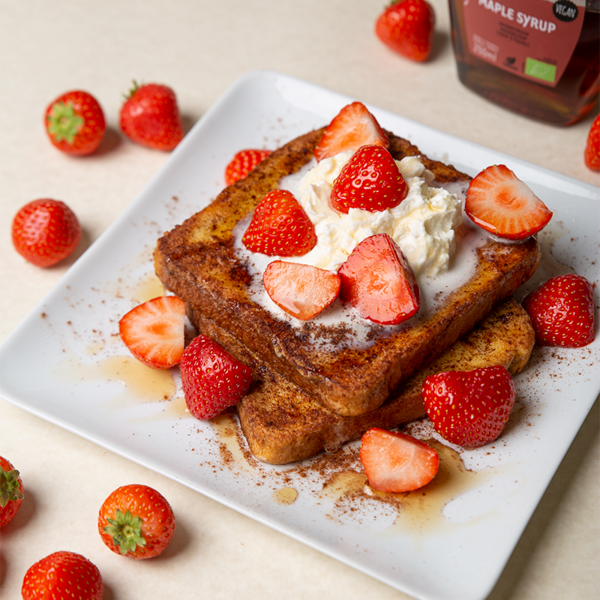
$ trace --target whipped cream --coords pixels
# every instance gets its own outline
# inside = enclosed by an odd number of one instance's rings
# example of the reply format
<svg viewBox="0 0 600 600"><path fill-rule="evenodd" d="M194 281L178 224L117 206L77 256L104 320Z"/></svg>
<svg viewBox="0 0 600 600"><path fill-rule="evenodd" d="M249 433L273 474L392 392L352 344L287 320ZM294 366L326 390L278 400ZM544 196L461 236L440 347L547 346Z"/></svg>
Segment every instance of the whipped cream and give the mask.
<svg viewBox="0 0 600 600"><path fill-rule="evenodd" d="M427 170L418 157L407 157L396 163L408 187L407 197L396 207L376 212L351 208L347 214L341 213L332 208L329 201L333 183L354 152L349 151L321 161L304 173L300 180L295 176L285 177L279 185L294 194L314 225L318 240L317 245L308 253L300 257L285 259L311 265L328 270L336 271L361 241L377 233L388 233L400 247L416 276L434 277L447 270L455 247L455 232L462 222L461 198L446 189L430 186L435 176Z"/></svg>

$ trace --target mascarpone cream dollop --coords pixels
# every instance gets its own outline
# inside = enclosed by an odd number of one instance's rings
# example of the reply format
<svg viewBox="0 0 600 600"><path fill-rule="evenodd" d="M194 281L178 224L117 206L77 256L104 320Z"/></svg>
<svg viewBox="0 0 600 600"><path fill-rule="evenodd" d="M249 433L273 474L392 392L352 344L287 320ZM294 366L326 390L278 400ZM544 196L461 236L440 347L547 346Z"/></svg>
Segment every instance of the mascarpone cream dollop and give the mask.
<svg viewBox="0 0 600 600"><path fill-rule="evenodd" d="M408 195L397 207L378 212L371 212L360 209L350 209L348 214L339 213L331 207L329 200L333 183L353 153L345 152L323 160L305 174L292 191L314 224L318 240L317 245L309 253L294 260L335 272L361 240L378 233L388 233L400 247L416 275L434 277L447 270L455 247L455 231L462 222L461 200L458 196L441 187L432 187L433 174L427 170L418 157L406 157L396 163L408 186Z"/></svg>

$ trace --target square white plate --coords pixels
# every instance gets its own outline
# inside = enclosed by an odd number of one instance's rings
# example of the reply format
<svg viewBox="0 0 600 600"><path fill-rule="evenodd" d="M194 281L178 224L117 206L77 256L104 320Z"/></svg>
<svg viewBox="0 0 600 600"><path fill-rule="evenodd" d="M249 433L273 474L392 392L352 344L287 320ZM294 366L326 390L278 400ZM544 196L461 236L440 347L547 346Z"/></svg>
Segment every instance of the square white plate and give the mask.
<svg viewBox="0 0 600 600"><path fill-rule="evenodd" d="M482 450L460 453L470 472L452 468L449 481L427 492L424 498L397 502L352 489L351 469L358 470L355 443L346 454L350 466L337 463L324 472L316 468L328 463L321 460L288 467L262 466L246 456L226 420L217 425L200 422L184 412L177 370L148 382L153 372L132 360L118 338L118 318L155 292L151 254L158 236L210 202L222 188L224 167L237 150L246 147L274 148L307 131L327 123L350 98L274 72L254 72L240 79L192 129L164 166L127 210L69 270L63 279L0 347L0 394L26 410L196 490L418 598L430 600L476 600L488 596L529 519L600 390L598 371L600 340L580 350L536 349L529 368L515 379L519 398L507 429L498 442ZM551 275L572 270L598 284L600 207L597 188L440 132L371 106L381 125L416 144L427 156L448 161L471 175L492 163L505 163L536 192L554 212L553 222L540 236L544 257L539 271L520 296ZM335 480L339 487L323 484Z"/></svg>

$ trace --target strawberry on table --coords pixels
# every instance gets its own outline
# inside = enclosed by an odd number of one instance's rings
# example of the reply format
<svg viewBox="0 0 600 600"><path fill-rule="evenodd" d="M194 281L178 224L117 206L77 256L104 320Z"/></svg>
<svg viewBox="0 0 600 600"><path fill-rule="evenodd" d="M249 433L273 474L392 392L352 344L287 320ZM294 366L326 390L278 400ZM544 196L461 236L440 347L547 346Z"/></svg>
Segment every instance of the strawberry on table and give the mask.
<svg viewBox="0 0 600 600"><path fill-rule="evenodd" d="M449 442L466 448L476 448L492 442L499 436L508 421L515 399L515 389L512 377L504 366L494 366L467 371L442 372L427 377L422 388L425 409L437 432Z"/></svg>
<svg viewBox="0 0 600 600"><path fill-rule="evenodd" d="M373 212L377 212L396 207L407 197L408 187L393 158L387 149L380 146L366 145L357 150L334 181L330 200L333 207L340 212L347 214L350 208L355 208Z"/></svg>
<svg viewBox="0 0 600 600"><path fill-rule="evenodd" d="M337 297L340 289L340 277L335 273L309 265L279 261L273 261L267 267L263 275L263 280L266 291L273 302L293 317L302 320L309 320L331 305Z"/></svg>
<svg viewBox="0 0 600 600"><path fill-rule="evenodd" d="M22 207L14 217L12 225L12 239L15 249L27 260L37 266L44 267L52 266L69 256L76 248L81 238L82 230L77 218L73 212L64 202L51 199L40 199L31 202Z"/></svg>
<svg viewBox="0 0 600 600"><path fill-rule="evenodd" d="M98 519L98 530L104 544L115 553L135 559L147 559L157 556L164 551L174 535L176 520L170 504L159 492L149 486L138 484L133 484L120 487L112 492L103 503L100 509Z"/></svg>
<svg viewBox="0 0 600 600"><path fill-rule="evenodd" d="M600 171L600 114L594 120L588 134L584 155L585 164L590 169L596 171Z"/></svg>
<svg viewBox="0 0 600 600"><path fill-rule="evenodd" d="M261 162L273 152L271 150L249 149L245 149L238 152L226 167L225 174L225 181L227 186L231 185L237 181L244 178Z"/></svg>
<svg viewBox="0 0 600 600"><path fill-rule="evenodd" d="M284 257L301 256L309 252L317 244L317 238L314 227L308 216L291 192L281 189L277 189L270 192L263 198L255 210L252 220L245 233L242 240L248 250L271 256L280 256Z"/></svg>
<svg viewBox="0 0 600 600"><path fill-rule="evenodd" d="M213 340L203 335L198 335L189 345L182 356L180 368L181 372L182 385L185 396L187 408L197 419L208 420L218 415L227 408L236 404L247 392L252 380L252 373L251 369L239 361Z"/></svg>
<svg viewBox="0 0 600 600"><path fill-rule="evenodd" d="M106 127L103 111L96 99L87 92L76 90L65 93L52 102L47 108L45 114L45 127L50 140L55 147L66 153L74 155L85 155L93 153L101 142L105 133Z"/></svg>
<svg viewBox="0 0 600 600"><path fill-rule="evenodd" d="M428 60L433 42L435 22L435 13L433 7L424 0L399 0L389 5L376 21L375 32L379 39L391 49L409 59L420 62Z"/></svg>
<svg viewBox="0 0 600 600"><path fill-rule="evenodd" d="M120 111L120 126L124 134L133 141L140 144L153 149L168 151L174 149L183 138L183 127L175 93L172 89L164 85L156 84L146 84L139 86L135 83Z"/></svg>
<svg viewBox="0 0 600 600"><path fill-rule="evenodd" d="M7 525L15 516L21 506L23 499L23 484L19 473L8 460L0 455L0 527Z"/></svg>
<svg viewBox="0 0 600 600"><path fill-rule="evenodd" d="M119 331L121 338L133 355L149 367L160 369L167 369L179 363L184 350L185 336L185 303L176 296L164 296L155 298L135 307L121 318L119 324Z"/></svg>
<svg viewBox="0 0 600 600"><path fill-rule="evenodd" d="M408 492L421 488L434 479L439 467L439 457L436 451L426 444L408 435L398 432L389 431L379 428L372 428L364 434L362 438L359 456L370 486L376 490L384 492Z"/></svg>
<svg viewBox="0 0 600 600"><path fill-rule="evenodd" d="M356 309L361 316L376 323L387 325L395 325L407 320L418 312L420 305L420 292L414 273L400 249L388 234L376 234L360 242L338 271L341 280L340 295L341 300Z"/></svg>
<svg viewBox="0 0 600 600"><path fill-rule="evenodd" d="M37 562L28 569L24 577L21 591L23 600L41 600L52 599L85 598L85 600L102 600L104 589L101 575L97 567L85 557L77 553L65 551L60 551L51 554Z"/></svg>
<svg viewBox="0 0 600 600"><path fill-rule="evenodd" d="M345 151L355 151L360 147L366 145L376 145L389 148L389 140L385 132L364 104L357 102L353 102L342 109L326 128L322 137L314 151L315 160L320 161Z"/></svg>
<svg viewBox="0 0 600 600"><path fill-rule="evenodd" d="M465 211L472 221L487 231L499 237L514 240L522 240L535 234L545 227L552 217L552 213L527 185L523 182L505 165L495 165L487 168L478 174L471 182L467 191L465 203Z"/></svg>
<svg viewBox="0 0 600 600"><path fill-rule="evenodd" d="M593 288L589 281L583 277L576 274L567 274L554 277L526 297L523 302L523 306L530 316L536 335L537 342L542 345L576 348L586 346L595 340L594 321L594 311Z"/></svg>

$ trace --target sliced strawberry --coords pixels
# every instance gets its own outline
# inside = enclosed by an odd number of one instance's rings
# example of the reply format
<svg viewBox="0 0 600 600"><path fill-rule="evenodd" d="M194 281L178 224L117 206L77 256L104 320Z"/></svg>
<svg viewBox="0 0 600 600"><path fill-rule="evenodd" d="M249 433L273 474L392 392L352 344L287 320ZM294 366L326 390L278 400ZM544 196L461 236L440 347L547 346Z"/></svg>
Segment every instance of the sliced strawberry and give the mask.
<svg viewBox="0 0 600 600"><path fill-rule="evenodd" d="M320 161L345 151L354 151L364 145L375 145L389 147L388 137L375 118L361 102L353 102L342 109L325 130L323 135L314 152L315 160Z"/></svg>
<svg viewBox="0 0 600 600"><path fill-rule="evenodd" d="M269 150L249 149L245 149L238 152L226 167L225 174L225 181L227 186L231 185L237 181L244 178L261 162L273 152Z"/></svg>
<svg viewBox="0 0 600 600"><path fill-rule="evenodd" d="M267 266L263 276L264 286L270 298L281 308L293 317L302 320L309 320L331 305L337 297L340 289L340 277L335 273L309 265L279 261L274 261Z"/></svg>
<svg viewBox="0 0 600 600"><path fill-rule="evenodd" d="M304 210L295 198L292 193L286 190L278 189L268 193L261 201L255 210L252 220L245 233L242 240L248 250L270 256L280 256L284 257L301 256L309 252L317 244L317 238L313 224Z"/></svg>
<svg viewBox="0 0 600 600"><path fill-rule="evenodd" d="M398 205L407 197L408 187L393 158L387 149L380 146L367 145L360 148L343 168L333 185L330 200L333 207L340 212L347 214L350 208L355 208L375 212L393 208Z"/></svg>
<svg viewBox="0 0 600 600"><path fill-rule="evenodd" d="M248 391L252 378L252 372L250 368L240 362L214 341L206 336L198 335L187 347L182 357L180 366L182 383L188 409L198 419L207 420L216 416L227 408L236 404Z"/></svg>
<svg viewBox="0 0 600 600"><path fill-rule="evenodd" d="M403 322L418 312L420 305L420 292L414 273L397 244L386 234L376 234L360 242L338 271L341 280L340 297L342 301L355 308L362 317L379 324L394 325Z"/></svg>
<svg viewBox="0 0 600 600"><path fill-rule="evenodd" d="M526 297L523 302L523 306L530 315L538 343L542 345L569 347L573 348L586 346L595 340L594 323L594 305L592 284L584 278L575 274L567 274L552 278Z"/></svg>
<svg viewBox="0 0 600 600"><path fill-rule="evenodd" d="M499 436L508 421L515 399L515 387L510 373L502 365L467 371L443 372L426 377L422 390L425 409L437 432L449 442L467 448L476 448L491 442Z"/></svg>
<svg viewBox="0 0 600 600"><path fill-rule="evenodd" d="M396 493L413 491L427 485L435 476L439 467L439 457L436 451L426 444L408 435L398 432L393 432L378 428L372 428L363 435L361 442L360 459L371 487L379 491Z"/></svg>
<svg viewBox="0 0 600 600"><path fill-rule="evenodd" d="M527 238L535 234L545 227L552 217L552 213L524 182L518 179L514 173L504 165L495 165L485 169L472 180L467 191L465 206L465 211L472 221L487 231L499 237L514 240L519 240Z"/></svg>
<svg viewBox="0 0 600 600"><path fill-rule="evenodd" d="M184 349L185 303L174 295L155 298L136 307L123 316L119 323L119 330L121 338L133 355L149 367L160 369L167 369L179 363Z"/></svg>
<svg viewBox="0 0 600 600"><path fill-rule="evenodd" d="M584 160L587 167L592 170L596 171L600 171L600 114L594 120L589 131L584 152Z"/></svg>

